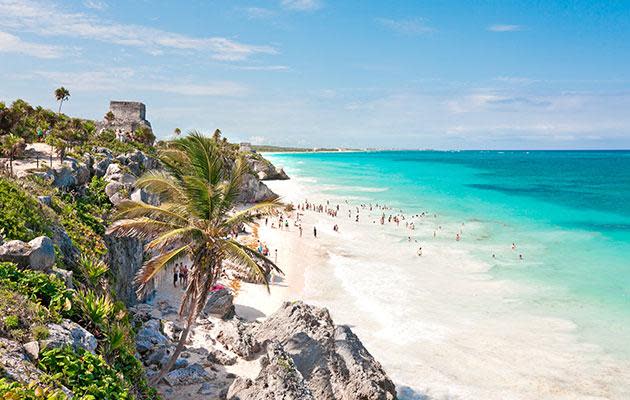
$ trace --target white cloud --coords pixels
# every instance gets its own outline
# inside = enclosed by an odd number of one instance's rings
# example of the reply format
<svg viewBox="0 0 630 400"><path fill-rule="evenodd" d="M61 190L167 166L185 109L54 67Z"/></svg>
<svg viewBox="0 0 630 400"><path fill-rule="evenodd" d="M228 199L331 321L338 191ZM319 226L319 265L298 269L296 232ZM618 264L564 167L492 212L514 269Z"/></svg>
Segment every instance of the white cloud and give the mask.
<svg viewBox="0 0 630 400"><path fill-rule="evenodd" d="M102 11L108 8L108 4L103 1L95 0L84 0L83 5L87 8L99 11Z"/></svg>
<svg viewBox="0 0 630 400"><path fill-rule="evenodd" d="M435 30L426 24L426 20L422 18L418 18L401 20L397 20L385 18L379 18L375 20L381 25L386 28L401 34L410 35L416 35L429 33Z"/></svg>
<svg viewBox="0 0 630 400"><path fill-rule="evenodd" d="M261 145L266 143L268 139L266 137L262 136L252 136L248 139L251 144L256 145Z"/></svg>
<svg viewBox="0 0 630 400"><path fill-rule="evenodd" d="M28 42L23 40L16 36L5 32L0 31L0 52L25 54L34 57L47 59L58 58L62 55L63 49L58 46Z"/></svg>
<svg viewBox="0 0 630 400"><path fill-rule="evenodd" d="M273 11L269 9L260 7L245 7L247 8L242 9L246 15L249 19L261 19L270 18L276 15L277 14Z"/></svg>
<svg viewBox="0 0 630 400"><path fill-rule="evenodd" d="M318 9L322 7L322 4L320 0L281 0L281 4L283 8L292 10L301 11L310 11Z"/></svg>
<svg viewBox="0 0 630 400"><path fill-rule="evenodd" d="M496 24L488 27L487 30L494 32L509 32L520 31L524 28L520 25L500 24Z"/></svg>
<svg viewBox="0 0 630 400"><path fill-rule="evenodd" d="M222 37L199 38L161 30L138 25L120 24L102 20L92 15L81 13L67 12L59 6L51 3L40 3L29 0L0 0L0 27L10 30L25 31L44 36L61 36L101 41L107 43L138 48L152 54L159 54L166 50L188 50L202 52L209 52L213 59L226 61L243 60L255 54L276 54L277 50L270 46L262 46L245 44Z"/></svg>
<svg viewBox="0 0 630 400"><path fill-rule="evenodd" d="M287 71L291 69L287 66L283 65L252 65L248 66L234 66L233 69L248 71Z"/></svg>
<svg viewBox="0 0 630 400"><path fill-rule="evenodd" d="M78 72L60 72L38 71L28 76L22 76L21 79L47 79L51 84L70 87L72 91L85 92L116 92L133 90L142 91L170 93L188 96L211 97L236 97L243 96L249 93L249 89L245 86L235 82L227 81L220 81L200 83L192 83L188 81L168 79L164 77L147 76L138 73L130 68L113 68L106 71Z"/></svg>

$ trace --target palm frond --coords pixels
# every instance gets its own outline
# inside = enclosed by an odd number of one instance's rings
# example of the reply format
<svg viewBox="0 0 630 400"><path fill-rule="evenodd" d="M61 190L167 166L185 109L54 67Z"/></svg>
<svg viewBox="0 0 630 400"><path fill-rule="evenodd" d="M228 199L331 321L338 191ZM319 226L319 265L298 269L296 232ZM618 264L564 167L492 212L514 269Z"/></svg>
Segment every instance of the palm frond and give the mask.
<svg viewBox="0 0 630 400"><path fill-rule="evenodd" d="M256 214L268 214L285 205L279 199L275 199L264 202L258 203L243 210L237 212L230 216L224 221L224 225L229 229L236 227L242 223L251 223Z"/></svg>
<svg viewBox="0 0 630 400"><path fill-rule="evenodd" d="M272 269L282 274L282 272L273 262L265 257L233 240L226 240L225 242L226 254L228 258L235 262L248 267L252 273L262 278L264 282L268 292L270 292L268 277L270 270ZM266 271L263 267L268 267Z"/></svg>
<svg viewBox="0 0 630 400"><path fill-rule="evenodd" d="M180 187L169 173L159 170L151 170L153 171L148 171L144 174L135 182L135 186L146 190L159 196L161 202L171 201L184 198L184 197Z"/></svg>
<svg viewBox="0 0 630 400"><path fill-rule="evenodd" d="M145 250L148 251L163 249L177 242L183 243L192 241L196 238L201 238L204 233L195 227L185 227L168 231L157 237L145 246Z"/></svg>
<svg viewBox="0 0 630 400"><path fill-rule="evenodd" d="M189 219L188 215L177 208L169 209L169 203L162 204L159 206L155 206L141 202L127 200L122 202L118 205L117 212L114 216L114 219L129 218L139 218L141 217L154 219L160 221L167 222L175 226L184 226L188 224Z"/></svg>
<svg viewBox="0 0 630 400"><path fill-rule="evenodd" d="M146 285L153 280L158 273L168 264L185 253L190 251L190 246L185 245L170 251L152 258L145 262L136 275L135 282L138 285L137 294L140 295L144 293L146 289Z"/></svg>
<svg viewBox="0 0 630 400"><path fill-rule="evenodd" d="M116 236L130 236L142 240L151 239L160 234L180 227L169 223L147 218L135 218L133 219L123 219L116 221L107 229L106 233Z"/></svg>

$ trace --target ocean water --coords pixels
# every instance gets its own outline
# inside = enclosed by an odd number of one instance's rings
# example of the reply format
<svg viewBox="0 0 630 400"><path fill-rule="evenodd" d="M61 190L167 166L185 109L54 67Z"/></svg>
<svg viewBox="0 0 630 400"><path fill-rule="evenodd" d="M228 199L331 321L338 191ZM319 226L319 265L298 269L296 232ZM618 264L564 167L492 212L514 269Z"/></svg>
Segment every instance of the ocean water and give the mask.
<svg viewBox="0 0 630 400"><path fill-rule="evenodd" d="M408 353L424 343L455 332L464 324L474 333L479 320L488 325L498 320L511 328L487 340L527 341L527 335L532 334L530 346L540 344L541 358L555 356L559 359L572 352L585 353L578 345L596 347L594 359L565 361L595 365L603 359L630 361L630 151L390 151L356 153L277 153L265 155L292 175L308 195L354 206L360 204L386 204L409 215L426 212L427 217L417 219L418 230L413 232L414 239L426 244L428 261L433 254L449 271L449 278L438 274L437 269L419 271L410 266L413 260L405 252L407 231L379 232L376 244L365 243L371 239L349 231L360 242L358 247L342 249L330 255L334 273L348 297L336 299L345 302L354 297L373 311L380 308L390 315L365 331L374 343L401 346L399 351ZM619 383L604 381L611 370L602 367L600 381L576 390L577 395L559 398L591 398L620 398L618 392L598 388ZM469 284L458 286L455 282L449 298L440 299L440 293L423 293L423 283L454 279L464 274ZM397 314L397 309L419 304L418 323L400 326L396 332L384 329L395 322L395 315L409 320L409 314ZM401 371L406 366L401 363L398 378L423 393L439 390L430 383L413 383L414 377ZM509 383L498 381L482 390L454 390L463 397L486 394ZM521 313L540 318L539 337L532 333L536 326L519 326ZM400 280L390 292L382 283L383 274ZM435 385L458 380L441 372L435 374ZM557 383L570 378L558 377L557 381L545 385L556 385L571 394L572 383ZM600 371L573 371L567 366L566 376L573 374L596 377ZM476 377L466 371L461 380L463 385L472 387ZM360 265L359 258L347 255L352 252L374 253ZM485 319L478 307L485 307L489 316ZM554 327L548 336L543 332L551 323ZM461 232L462 241L454 241L456 232ZM511 352L525 351L515 344ZM385 241L395 242L395 247L386 247ZM455 366L444 366L453 375ZM428 349L417 357L429 357ZM575 347L567 346L566 334ZM396 359L391 357L392 368L396 369ZM519 391L515 389L513 398L520 398Z"/></svg>

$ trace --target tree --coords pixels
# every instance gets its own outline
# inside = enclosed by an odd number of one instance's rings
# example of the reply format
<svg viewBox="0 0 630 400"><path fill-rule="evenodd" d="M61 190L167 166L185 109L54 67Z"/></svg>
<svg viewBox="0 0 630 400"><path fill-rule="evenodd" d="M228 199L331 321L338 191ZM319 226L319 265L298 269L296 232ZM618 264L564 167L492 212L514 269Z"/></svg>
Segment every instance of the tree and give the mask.
<svg viewBox="0 0 630 400"><path fill-rule="evenodd" d="M116 118L113 112L110 110L105 114L104 119L108 122L106 123L111 124Z"/></svg>
<svg viewBox="0 0 630 400"><path fill-rule="evenodd" d="M70 96L70 92L66 88L62 86L62 87L56 89L54 93L55 95L56 100L59 101L59 105L58 114L60 114L62 105L63 102L68 100Z"/></svg>
<svg viewBox="0 0 630 400"><path fill-rule="evenodd" d="M212 137L215 142L218 142L220 140L222 132L221 133L220 129L216 129L213 134Z"/></svg>
<svg viewBox="0 0 630 400"><path fill-rule="evenodd" d="M252 273L260 275L268 286L268 278L271 271L281 272L275 264L261 254L230 237L243 224L252 224L256 215L270 212L282 204L276 200L260 203L236 213L233 209L240 192L242 180L249 168L242 157L231 163L225 163L219 153L219 149L215 141L193 131L187 137L176 140L160 151L159 157L164 167L164 171L149 171L137 180L135 185L158 195L161 203L158 207L139 202L125 201L120 204L113 223L107 233L123 236L129 236L149 241L145 248L148 258L136 275L139 295L144 293L160 271L186 254L192 262L189 283L182 297L179 313L187 316L185 329L181 333L175 352L152 381L156 384L172 367L184 348L187 337L199 313L204 307L210 292L222 273L224 260L230 260L249 268Z"/></svg>
<svg viewBox="0 0 630 400"><path fill-rule="evenodd" d="M13 161L16 156L20 151L20 150L25 144L24 140L18 136L13 134L9 134L1 137L1 147L3 155L9 158L10 170L10 174L13 175Z"/></svg>
<svg viewBox="0 0 630 400"><path fill-rule="evenodd" d="M181 129L179 128L175 128L174 133L176 137L179 137L181 134Z"/></svg>

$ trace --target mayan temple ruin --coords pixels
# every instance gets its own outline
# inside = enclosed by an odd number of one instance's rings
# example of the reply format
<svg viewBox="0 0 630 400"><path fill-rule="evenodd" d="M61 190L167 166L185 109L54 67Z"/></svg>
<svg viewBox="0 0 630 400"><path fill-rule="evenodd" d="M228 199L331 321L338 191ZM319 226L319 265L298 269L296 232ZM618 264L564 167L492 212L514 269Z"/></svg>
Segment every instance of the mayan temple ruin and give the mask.
<svg viewBox="0 0 630 400"><path fill-rule="evenodd" d="M110 130L114 132L118 135L131 135L138 130L143 128L152 131L150 122L146 120L146 108L145 103L129 101L110 101L109 111L106 114L104 119L99 125L99 131Z"/></svg>

